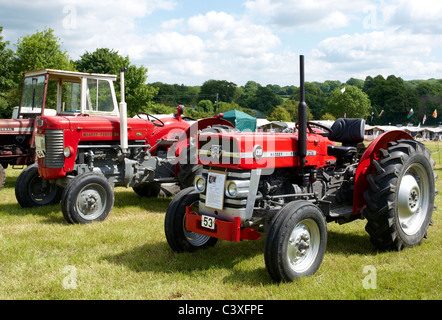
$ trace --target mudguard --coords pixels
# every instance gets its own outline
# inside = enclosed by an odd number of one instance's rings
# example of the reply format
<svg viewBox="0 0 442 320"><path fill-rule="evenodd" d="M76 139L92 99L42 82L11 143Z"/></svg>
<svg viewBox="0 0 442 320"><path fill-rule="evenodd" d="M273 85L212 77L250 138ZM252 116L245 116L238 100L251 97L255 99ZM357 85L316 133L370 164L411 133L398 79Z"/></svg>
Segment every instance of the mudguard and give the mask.
<svg viewBox="0 0 442 320"><path fill-rule="evenodd" d="M387 149L388 142L395 141L402 139L414 140L412 136L406 132L401 130L393 130L384 133L374 140L367 148L361 158L355 174L354 194L353 203L353 215L362 214L366 206L366 202L362 194L370 187L367 178L368 174L372 173L374 169L371 162L375 159L379 159L379 149Z"/></svg>

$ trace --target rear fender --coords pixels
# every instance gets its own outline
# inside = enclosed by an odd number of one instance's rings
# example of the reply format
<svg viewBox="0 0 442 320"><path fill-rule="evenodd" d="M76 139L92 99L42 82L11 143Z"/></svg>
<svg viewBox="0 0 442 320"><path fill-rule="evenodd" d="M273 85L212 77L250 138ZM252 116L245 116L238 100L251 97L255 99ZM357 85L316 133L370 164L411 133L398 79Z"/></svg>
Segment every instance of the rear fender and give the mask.
<svg viewBox="0 0 442 320"><path fill-rule="evenodd" d="M370 144L362 156L356 171L354 188L353 207L353 215L362 214L366 206L366 202L362 194L370 187L367 178L368 174L373 173L374 169L371 162L375 159L379 159L379 149L387 149L389 142L396 141L402 139L408 139L413 140L413 137L406 132L401 130L392 130L381 135Z"/></svg>

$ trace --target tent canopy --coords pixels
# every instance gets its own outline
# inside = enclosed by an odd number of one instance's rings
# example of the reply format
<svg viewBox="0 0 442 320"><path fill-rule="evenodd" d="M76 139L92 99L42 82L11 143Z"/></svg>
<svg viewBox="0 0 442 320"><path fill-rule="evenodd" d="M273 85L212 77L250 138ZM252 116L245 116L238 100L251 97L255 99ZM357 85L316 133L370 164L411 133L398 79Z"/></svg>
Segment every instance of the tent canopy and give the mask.
<svg viewBox="0 0 442 320"><path fill-rule="evenodd" d="M250 131L254 132L256 129L256 125L257 121L256 118L238 110L230 110L230 111L223 113L223 118L227 120L233 124L238 130L243 131Z"/></svg>

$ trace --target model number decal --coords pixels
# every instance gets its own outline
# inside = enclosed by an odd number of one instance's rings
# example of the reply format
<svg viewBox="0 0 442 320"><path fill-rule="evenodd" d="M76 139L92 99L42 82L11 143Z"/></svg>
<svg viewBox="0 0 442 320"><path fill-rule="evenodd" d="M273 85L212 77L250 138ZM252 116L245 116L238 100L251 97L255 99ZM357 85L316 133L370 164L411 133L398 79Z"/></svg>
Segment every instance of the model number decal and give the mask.
<svg viewBox="0 0 442 320"><path fill-rule="evenodd" d="M86 137L108 137L119 136L119 133L113 132L89 132L91 133L86 132L81 134L83 135L81 136Z"/></svg>

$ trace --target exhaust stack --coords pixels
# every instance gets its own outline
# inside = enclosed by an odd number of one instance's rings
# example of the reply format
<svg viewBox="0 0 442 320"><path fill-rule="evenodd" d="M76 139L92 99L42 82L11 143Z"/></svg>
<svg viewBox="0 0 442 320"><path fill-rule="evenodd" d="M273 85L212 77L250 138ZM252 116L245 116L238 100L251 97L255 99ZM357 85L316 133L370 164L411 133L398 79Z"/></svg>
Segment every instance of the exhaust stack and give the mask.
<svg viewBox="0 0 442 320"><path fill-rule="evenodd" d="M298 106L298 153L300 165L300 169L303 170L305 166L305 160L307 152L307 106L305 100L304 74L304 56L300 54L300 102Z"/></svg>
<svg viewBox="0 0 442 320"><path fill-rule="evenodd" d="M124 155L128 154L128 142L127 119L127 105L125 101L125 95L124 78L124 74L128 69L126 66L124 69L120 70L120 82L121 98L121 102L119 103L120 115L120 146Z"/></svg>

